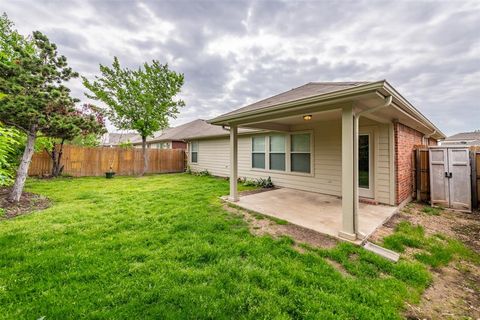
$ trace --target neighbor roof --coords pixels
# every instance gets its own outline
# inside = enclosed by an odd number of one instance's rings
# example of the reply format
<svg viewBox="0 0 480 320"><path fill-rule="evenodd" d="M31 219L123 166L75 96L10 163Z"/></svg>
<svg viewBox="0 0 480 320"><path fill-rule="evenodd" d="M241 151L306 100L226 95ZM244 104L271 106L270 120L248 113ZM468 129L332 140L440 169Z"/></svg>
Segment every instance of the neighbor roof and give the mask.
<svg viewBox="0 0 480 320"><path fill-rule="evenodd" d="M480 129L479 131L469 132L459 133L446 138L445 141L449 141L468 140L480 140Z"/></svg>
<svg viewBox="0 0 480 320"><path fill-rule="evenodd" d="M207 120L199 119L195 120L179 126L166 129L157 133L155 133L153 138L148 138L147 142L164 141L180 141L195 138L210 137L228 135L229 131L220 126L210 124L205 121ZM253 131L257 131L250 129L243 129L243 128L239 130L239 133L243 133ZM141 143L141 139L137 139L132 143Z"/></svg>
<svg viewBox="0 0 480 320"><path fill-rule="evenodd" d="M360 81L355 82L311 82L301 86L265 99L227 113L222 115L221 117L239 114L246 112L270 107L279 104L289 102L333 92L371 83L372 82Z"/></svg>
<svg viewBox="0 0 480 320"><path fill-rule="evenodd" d="M134 140L138 139L139 135L135 133L116 133L110 132L106 134L103 136L101 145L117 145L126 142L130 141L131 142Z"/></svg>

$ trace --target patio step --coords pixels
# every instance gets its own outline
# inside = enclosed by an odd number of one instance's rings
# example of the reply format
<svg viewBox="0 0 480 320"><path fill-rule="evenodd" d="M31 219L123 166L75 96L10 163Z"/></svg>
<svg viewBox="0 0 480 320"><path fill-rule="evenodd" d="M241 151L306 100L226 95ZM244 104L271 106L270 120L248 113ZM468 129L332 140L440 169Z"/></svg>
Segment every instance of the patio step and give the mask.
<svg viewBox="0 0 480 320"><path fill-rule="evenodd" d="M363 246L365 249L376 254L381 256L394 262L398 261L400 256L399 254L393 251L374 244L370 242L367 241Z"/></svg>

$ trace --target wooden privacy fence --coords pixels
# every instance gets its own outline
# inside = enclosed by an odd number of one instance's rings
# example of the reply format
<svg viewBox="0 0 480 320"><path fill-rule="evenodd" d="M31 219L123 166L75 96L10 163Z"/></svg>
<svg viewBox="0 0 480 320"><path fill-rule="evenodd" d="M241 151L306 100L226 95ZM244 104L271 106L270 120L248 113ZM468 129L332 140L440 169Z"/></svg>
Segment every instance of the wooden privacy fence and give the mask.
<svg viewBox="0 0 480 320"><path fill-rule="evenodd" d="M98 147L93 148L65 145L63 149L63 153L60 165L64 165L63 174L79 177L82 176L102 176L111 169L118 175L136 175L141 173L143 166L143 160L142 149L136 148L120 148ZM164 173L183 172L185 168L185 153L183 149L147 149L148 163L146 173ZM29 176L35 176L46 175L50 174L52 166L52 161L46 151L44 151L33 155L29 170Z"/></svg>
<svg viewBox="0 0 480 320"><path fill-rule="evenodd" d="M472 167L472 202L474 205L474 208L476 203L476 208L480 208L480 147L476 147L471 149L472 161L471 165Z"/></svg>
<svg viewBox="0 0 480 320"><path fill-rule="evenodd" d="M414 185L413 187L414 193L413 197L419 201L430 202L430 176L429 149L425 146L416 146L413 155L414 181ZM480 208L480 147L470 147L471 180L471 184L472 188L471 192L472 196L472 204L473 208Z"/></svg>
<svg viewBox="0 0 480 320"><path fill-rule="evenodd" d="M418 146L415 150L413 155L414 167L413 165L414 171L415 183L414 190L416 190L416 194L414 196L417 200L427 202L430 200L430 187L429 164L429 152L428 147L424 146Z"/></svg>

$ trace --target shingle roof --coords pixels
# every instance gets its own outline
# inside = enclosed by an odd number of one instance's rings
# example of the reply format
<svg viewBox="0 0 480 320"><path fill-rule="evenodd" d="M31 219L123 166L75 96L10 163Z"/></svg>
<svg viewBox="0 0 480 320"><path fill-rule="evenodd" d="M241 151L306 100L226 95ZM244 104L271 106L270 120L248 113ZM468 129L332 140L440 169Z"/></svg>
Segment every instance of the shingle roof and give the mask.
<svg viewBox="0 0 480 320"><path fill-rule="evenodd" d="M480 131L475 131L473 132L468 132L460 133L450 136L445 139L445 141L458 140L480 140Z"/></svg>
<svg viewBox="0 0 480 320"><path fill-rule="evenodd" d="M220 126L208 124L204 119L198 119L176 127L169 128L155 134L153 138L147 138L147 141L168 141L187 140L193 138L198 138L207 137L228 135L230 131L224 129ZM238 133L242 133L251 131L255 131L255 130L240 128ZM141 139L138 139L132 142L137 143L141 142Z"/></svg>
<svg viewBox="0 0 480 320"><path fill-rule="evenodd" d="M301 86L265 99L246 106L221 115L221 117L238 114L250 111L266 108L283 103L294 101L319 95L347 89L358 86L367 84L372 82L358 81L356 82L311 82Z"/></svg>

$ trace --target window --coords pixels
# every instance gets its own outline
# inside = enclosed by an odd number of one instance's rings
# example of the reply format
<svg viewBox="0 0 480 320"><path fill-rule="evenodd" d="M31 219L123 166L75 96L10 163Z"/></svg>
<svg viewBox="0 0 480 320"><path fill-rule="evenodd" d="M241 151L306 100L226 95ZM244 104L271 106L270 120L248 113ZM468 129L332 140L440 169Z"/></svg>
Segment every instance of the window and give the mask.
<svg viewBox="0 0 480 320"><path fill-rule="evenodd" d="M310 133L303 133L301 134L291 134L291 152L290 156L291 164L291 172L310 173L311 169L311 162L310 139Z"/></svg>
<svg viewBox="0 0 480 320"><path fill-rule="evenodd" d="M269 137L269 145L270 149L269 156L270 159L269 164L269 169L272 170L285 171L285 166L286 168L285 161L285 135L273 135Z"/></svg>
<svg viewBox="0 0 480 320"><path fill-rule="evenodd" d="M302 133L280 134L274 134L267 136L253 136L251 142L252 142L251 157L251 165L253 169L269 170L276 171L284 171L289 173L312 174L313 151L312 153L312 137L310 132L300 132Z"/></svg>
<svg viewBox="0 0 480 320"><path fill-rule="evenodd" d="M256 137L252 137L252 168L263 169L265 169L265 137L263 136L254 136Z"/></svg>
<svg viewBox="0 0 480 320"><path fill-rule="evenodd" d="M359 136L358 151L358 187L363 188L369 189L370 183L369 184L370 172L370 152L369 135L364 134Z"/></svg>
<svg viewBox="0 0 480 320"><path fill-rule="evenodd" d="M198 141L195 141L191 142L191 162L194 163L198 163Z"/></svg>

